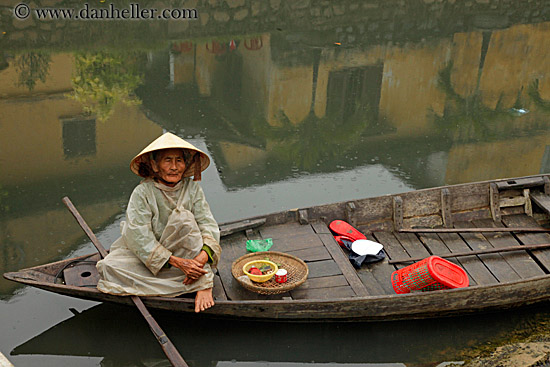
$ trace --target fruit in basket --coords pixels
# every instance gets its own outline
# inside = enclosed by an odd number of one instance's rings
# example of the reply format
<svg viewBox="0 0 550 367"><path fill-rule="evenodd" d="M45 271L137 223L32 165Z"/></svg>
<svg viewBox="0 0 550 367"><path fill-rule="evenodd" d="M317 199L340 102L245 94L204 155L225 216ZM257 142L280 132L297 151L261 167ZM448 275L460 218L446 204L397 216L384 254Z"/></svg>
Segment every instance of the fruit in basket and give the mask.
<svg viewBox="0 0 550 367"><path fill-rule="evenodd" d="M272 262L264 260L252 260L244 265L242 269L245 274L254 282L265 282L272 278L278 269L277 265Z"/></svg>
<svg viewBox="0 0 550 367"><path fill-rule="evenodd" d="M263 274L259 269L255 267L251 267L248 271L250 274L257 275L263 275Z"/></svg>

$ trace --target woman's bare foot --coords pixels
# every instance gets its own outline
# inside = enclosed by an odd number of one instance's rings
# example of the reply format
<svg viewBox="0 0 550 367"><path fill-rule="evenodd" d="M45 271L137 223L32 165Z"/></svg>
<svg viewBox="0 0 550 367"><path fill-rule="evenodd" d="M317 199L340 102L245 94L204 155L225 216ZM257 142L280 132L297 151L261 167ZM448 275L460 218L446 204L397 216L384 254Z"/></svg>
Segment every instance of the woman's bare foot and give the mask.
<svg viewBox="0 0 550 367"><path fill-rule="evenodd" d="M213 306L214 304L214 300L212 294L212 288L208 288L210 289L201 290L197 291L197 293L195 299L195 312L199 313L197 312L203 311Z"/></svg>

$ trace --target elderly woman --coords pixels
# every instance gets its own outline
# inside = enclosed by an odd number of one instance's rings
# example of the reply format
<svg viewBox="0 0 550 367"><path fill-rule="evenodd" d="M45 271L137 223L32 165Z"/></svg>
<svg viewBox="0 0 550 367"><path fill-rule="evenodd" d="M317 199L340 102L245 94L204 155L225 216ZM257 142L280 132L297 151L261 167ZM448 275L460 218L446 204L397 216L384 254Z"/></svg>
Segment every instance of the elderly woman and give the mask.
<svg viewBox="0 0 550 367"><path fill-rule="evenodd" d="M126 221L121 223L121 237L112 244L109 255L103 260L98 262L97 267L101 278L97 287L102 292L118 295L160 296L174 297L186 293L196 292L195 301L195 311L200 312L214 305L212 291L214 274L213 270L220 259L219 231L203 192L197 181L201 180L201 172L209 165L210 161L207 155L184 140L170 133L166 133L150 144L131 161L130 167L133 172L145 178L134 190L130 198L126 213Z"/></svg>

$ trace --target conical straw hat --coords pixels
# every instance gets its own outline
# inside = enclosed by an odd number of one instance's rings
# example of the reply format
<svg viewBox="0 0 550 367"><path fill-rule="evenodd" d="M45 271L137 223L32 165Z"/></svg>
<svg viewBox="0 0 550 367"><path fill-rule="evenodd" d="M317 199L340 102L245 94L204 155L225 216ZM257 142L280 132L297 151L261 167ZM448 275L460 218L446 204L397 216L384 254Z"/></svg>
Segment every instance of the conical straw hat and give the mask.
<svg viewBox="0 0 550 367"><path fill-rule="evenodd" d="M182 177L188 177L195 176L195 180L200 180L201 172L209 166L210 162L210 158L203 152L191 144L179 137L171 133L166 132L151 143L132 159L130 165L131 171L142 177L146 177L139 173L139 169L140 163L144 163L149 164L149 153L158 150L173 148L178 148L185 149L191 152L194 156L185 171Z"/></svg>

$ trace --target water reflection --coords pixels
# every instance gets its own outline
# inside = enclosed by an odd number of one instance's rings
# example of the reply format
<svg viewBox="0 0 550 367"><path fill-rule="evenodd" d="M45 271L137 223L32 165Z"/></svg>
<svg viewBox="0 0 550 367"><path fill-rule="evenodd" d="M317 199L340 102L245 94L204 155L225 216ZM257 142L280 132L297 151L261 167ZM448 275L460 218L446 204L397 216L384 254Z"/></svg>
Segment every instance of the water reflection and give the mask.
<svg viewBox="0 0 550 367"><path fill-rule="evenodd" d="M545 56L550 23L512 25L508 28L454 33L449 36L402 43L352 40L338 28L333 32L274 32L251 35L178 41L156 51L25 52L7 57L0 74L2 121L0 125L2 148L0 195L3 236L10 270L21 263L29 239L18 236L14 221L33 222L36 229L48 227L40 217L53 219L58 198L71 191L91 204L101 205L109 195L118 203L97 222L99 226L118 214L132 185L124 185L132 176L126 173L126 161L147 142L166 128L187 137L203 137L216 163L224 187L231 190L262 185L310 174L349 171L380 163L411 186L418 188L473 180L547 172L549 166L548 142L549 84L545 77L550 66ZM66 242L70 235L46 235L55 243ZM352 26L350 33L365 31ZM91 192L103 192L94 200ZM121 183L112 186L104 180Z"/></svg>
<svg viewBox="0 0 550 367"><path fill-rule="evenodd" d="M38 52L30 52L18 56L14 63L19 76L17 86L21 87L25 87L32 92L38 80L44 83L49 72L51 57L49 54ZM5 64L6 68L9 64Z"/></svg>
<svg viewBox="0 0 550 367"><path fill-rule="evenodd" d="M204 40L200 39L177 41L157 51L26 52L9 57L0 74L2 121L0 125L2 148L0 199L2 226L12 270L22 257L27 239L19 239L13 221L31 221L27 215L51 218L59 196L72 191L92 204L103 205L108 195L118 203L97 222L104 223L119 213L131 184L121 190L105 183L105 178L120 183L127 183L126 163L138 149L166 128L187 137L203 137L216 163L224 187L233 190L276 182L309 174L348 171L380 163L414 188L506 176L517 176L548 171L548 145L549 84L545 77L550 66L545 56L549 41L550 23L512 25L508 28L457 33L442 38L394 44L383 42L352 42L337 32L276 32ZM96 200L89 194L104 186L110 187ZM66 241L69 236L50 236L54 242ZM44 221L35 220L35 228L47 227Z"/></svg>
<svg viewBox="0 0 550 367"><path fill-rule="evenodd" d="M386 156L400 155L415 158L422 168L389 164L390 169L402 172L409 169L411 173L401 175L419 187L544 172L542 161L547 138L537 148L537 160L521 156L521 150L503 151L494 146L490 154L503 156L502 161L519 160L525 161L524 166L500 165L489 171L475 167L479 157L462 157L460 172L465 170L468 178L457 176L453 165L430 167L433 155L454 160L453 152L468 144L474 155L496 141L517 145L526 144L515 137L540 136L548 128L546 103L542 97L545 92L539 80L547 68L544 56L548 24L522 25L491 32L484 31L454 34L453 38L413 44L343 47L315 39L306 43L307 35L301 35L298 43L289 35L275 33L258 36L262 47L252 50L236 43L235 50L225 46L233 41L221 43L198 42L172 46L176 51L168 56L153 54L153 67L146 72L146 85L138 93L159 124L185 134L204 134L211 145L224 182L229 188L266 183L257 177L268 177L261 170L272 172L276 166L279 177L269 177L267 181L289 178L294 170L305 172L325 172L348 166L352 158L354 167L369 163L369 155ZM503 55L506 48L522 48L526 38L531 46L529 52L517 54L512 58ZM449 172L431 180L414 176L442 169ZM503 82L493 74L499 67L514 75ZM402 152L410 138L421 142L414 151ZM165 90L166 84L174 87L168 94Z"/></svg>
<svg viewBox="0 0 550 367"><path fill-rule="evenodd" d="M122 103L128 106L138 105L142 102L135 96L135 90L143 81L138 69L140 64L138 60L142 53L133 53L89 52L75 54L75 69L71 79L73 92L70 97L81 103L84 111L88 114L93 115L101 122L108 120L117 104Z"/></svg>
<svg viewBox="0 0 550 367"><path fill-rule="evenodd" d="M155 317L165 330L191 366L217 366L227 365L223 361L236 361L240 363L262 361L273 363L336 365L368 362L374 364L399 364L403 366L435 366L444 361L459 361L468 357L470 350L491 341L522 334L522 328L548 323L548 315L539 308L510 313L500 313L469 317L397 322L356 323L272 323L180 316L176 326L173 322L173 315L161 312L155 313ZM112 305L98 305L75 315L16 347L11 353L15 356L24 355L83 356L102 358L101 366L124 366L147 365L151 363L165 363L162 353L152 338L135 338L139 335L147 336L149 331L137 311L128 312L128 308ZM133 340L131 349L127 348L127 340Z"/></svg>
<svg viewBox="0 0 550 367"><path fill-rule="evenodd" d="M219 9L209 1L199 12L201 19L195 22L68 22L32 24L11 22L11 13L0 22L0 197L0 273L58 260L92 248L59 200L68 194L106 246L118 235L118 224L131 191L139 180L128 169L128 162L137 152L166 129L190 140L213 157L213 164L205 173L203 186L219 222L281 210L447 184L550 172L550 94L548 49L550 26L547 14L531 4L503 4L500 10L478 2L403 2L399 1L287 2L271 1ZM424 359L425 345L420 343L418 329L432 334L427 338L444 350L454 342L452 325L460 331L460 346L467 346L469 337L487 340L507 328L529 324L529 314L505 323L495 319L494 329L479 318L464 329L459 322L391 324L398 331L388 333L387 325L321 326L322 333L306 325L299 330L274 325L277 337L288 340L289 349L274 349L272 361L330 361L322 352L337 349L342 361L363 362L408 361L413 364ZM94 351L108 363L133 363L132 356L143 347L141 361L158 358L160 353L145 336L126 356L119 353L127 348L116 343L123 330L114 330L107 344L96 347L92 341L58 350L41 336L28 353L53 353L79 355ZM236 355L247 328L258 329L258 324L225 324L221 352L200 363L211 364L213 360L260 360L256 353ZM31 303L38 298L1 279L0 297L11 302ZM61 338L70 341L89 333L90 320L61 332ZM317 356L293 349L312 335L320 346ZM367 351L349 341L364 340L362 332L381 342ZM211 350L187 351L197 361ZM169 329L184 344L190 335ZM397 336L402 354L388 348ZM121 318L127 312L98 308ZM72 301L59 298L58 302L68 309ZM330 337L335 331L341 342L335 345ZM46 320L57 319L45 312L39 316ZM98 324L107 330L113 319ZM39 35L45 42L33 43ZM23 321L29 315L15 315Z"/></svg>

